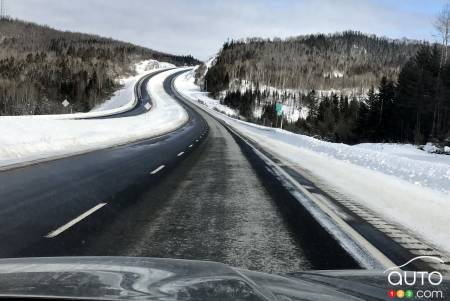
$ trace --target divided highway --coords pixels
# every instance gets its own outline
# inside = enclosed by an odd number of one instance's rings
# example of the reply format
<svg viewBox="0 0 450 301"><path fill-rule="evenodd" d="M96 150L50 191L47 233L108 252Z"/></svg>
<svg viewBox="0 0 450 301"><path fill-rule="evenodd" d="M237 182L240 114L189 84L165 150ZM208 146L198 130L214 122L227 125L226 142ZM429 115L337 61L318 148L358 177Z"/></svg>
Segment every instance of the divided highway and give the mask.
<svg viewBox="0 0 450 301"><path fill-rule="evenodd" d="M248 146L213 117L182 99L173 89L173 81L182 71L167 77L164 83L165 92L179 101L189 114L189 121L176 131L159 137L80 155L0 172L0 238L3 242L0 257L94 255L142 256L207 260L222 262L233 266L269 272L286 272L315 269L354 268L359 266L305 213L291 207L293 196L276 182L263 163L249 150ZM122 113L121 118L144 112L145 104L151 102L146 87L149 77L141 81L138 106L130 112Z"/></svg>

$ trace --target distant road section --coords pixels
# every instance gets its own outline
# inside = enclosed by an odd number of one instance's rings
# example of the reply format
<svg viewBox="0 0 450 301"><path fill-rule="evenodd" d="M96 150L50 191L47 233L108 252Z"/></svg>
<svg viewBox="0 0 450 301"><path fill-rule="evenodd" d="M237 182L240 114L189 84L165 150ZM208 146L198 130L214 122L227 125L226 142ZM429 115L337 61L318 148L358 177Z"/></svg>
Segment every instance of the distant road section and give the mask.
<svg viewBox="0 0 450 301"><path fill-rule="evenodd" d="M176 67L172 64L158 61L154 60L147 60L140 62L135 65L136 75L120 78L119 81L122 86L122 88L115 92L113 96L100 105L94 108L91 112L107 112L118 109L123 108L131 108L133 105L133 99L135 99L135 85L142 77L150 72L156 71L160 69L170 69Z"/></svg>

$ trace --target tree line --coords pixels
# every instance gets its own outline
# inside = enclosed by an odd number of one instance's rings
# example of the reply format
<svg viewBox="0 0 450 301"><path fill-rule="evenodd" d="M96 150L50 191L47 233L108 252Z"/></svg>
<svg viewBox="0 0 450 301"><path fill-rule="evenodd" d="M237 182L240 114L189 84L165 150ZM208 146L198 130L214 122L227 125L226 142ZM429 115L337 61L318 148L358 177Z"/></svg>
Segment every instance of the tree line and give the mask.
<svg viewBox="0 0 450 301"><path fill-rule="evenodd" d="M249 89L244 92L239 90L227 92L222 102L226 105L238 110L240 115L253 122L269 125L275 125L277 118L275 110L275 99L285 103L287 99L293 99L293 103L297 105L297 109L306 108L308 112L307 119L299 118L294 124L285 119L285 128L292 131L319 137L325 140L352 144L364 142L396 142L422 144L430 141L442 142L450 137L450 63L443 61L444 53L438 45L424 45L419 50L416 55L409 59L401 69L397 81L388 78L383 76L377 86L372 86L365 98L359 99L342 94L332 93L328 95L320 95L314 90L299 96L285 93L280 95L278 91L269 92L258 89ZM254 116L255 109L259 106L263 107L261 116Z"/></svg>
<svg viewBox="0 0 450 301"><path fill-rule="evenodd" d="M306 120L299 120L295 126L301 131L319 135L333 141L349 143L372 142L396 142L422 144L429 142L443 142L450 137L450 64L442 61L443 54L437 44L433 46L423 46L403 67L396 82L385 77L382 78L377 88L372 87L364 101L350 100L346 97L333 95L314 103L319 103L318 107L314 105L310 106L310 113Z"/></svg>

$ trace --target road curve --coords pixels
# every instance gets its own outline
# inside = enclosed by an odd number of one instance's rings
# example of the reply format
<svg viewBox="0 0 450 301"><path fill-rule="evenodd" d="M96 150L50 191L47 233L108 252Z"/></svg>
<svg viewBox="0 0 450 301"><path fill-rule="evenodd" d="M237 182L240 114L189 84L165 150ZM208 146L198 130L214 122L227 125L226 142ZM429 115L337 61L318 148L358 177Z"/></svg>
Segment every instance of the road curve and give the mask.
<svg viewBox="0 0 450 301"><path fill-rule="evenodd" d="M130 109L123 112L113 114L109 114L101 116L82 118L80 119L101 119L118 118L129 117L138 115L146 113L153 105L151 98L147 91L148 82L155 76L167 71L173 70L175 68L168 68L156 71L155 71L145 75L139 79L134 88L135 97L136 101L134 106ZM145 107L148 103L151 107Z"/></svg>
<svg viewBox="0 0 450 301"><path fill-rule="evenodd" d="M313 269L356 268L357 264L305 216L289 207L291 196L267 172L266 167L257 160L240 140L218 121L183 99L173 88L173 80L184 70L167 77L164 83L164 90L183 105L190 117L186 125L174 132L161 137L0 173L0 241L5 242L0 249L0 257L92 255L143 256L209 260L221 262L234 266L268 272L288 272Z"/></svg>

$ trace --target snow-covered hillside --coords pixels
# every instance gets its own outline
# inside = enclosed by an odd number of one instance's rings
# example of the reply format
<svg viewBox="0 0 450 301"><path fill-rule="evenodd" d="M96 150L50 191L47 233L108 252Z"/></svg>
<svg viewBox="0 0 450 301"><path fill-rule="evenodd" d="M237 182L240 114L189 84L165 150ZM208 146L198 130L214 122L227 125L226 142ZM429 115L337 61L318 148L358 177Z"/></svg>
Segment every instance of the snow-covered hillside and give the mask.
<svg viewBox="0 0 450 301"><path fill-rule="evenodd" d="M125 104L119 107L111 106L110 110L96 112L84 114L21 117L0 117L0 166L7 166L16 164L84 152L147 138L169 132L179 127L188 120L187 113L178 103L165 93L162 84L165 77L175 71L168 71L154 77L150 80L148 89L155 104L151 110L144 114L125 118L89 120L73 120L74 116L81 117L107 113L114 111L121 111L129 105L131 99L123 98L128 101L126 104L111 100L117 104ZM130 89L138 78L137 76L128 82L124 89Z"/></svg>
<svg viewBox="0 0 450 301"><path fill-rule="evenodd" d="M210 98L194 84L193 71L178 78L175 85L182 94L241 132L259 143L264 147L292 165L301 167L331 187L378 213L389 221L401 225L450 253L450 231L448 231L448 223L450 216L450 156L431 154L417 149L412 145L364 144L353 146L326 142L302 135L294 134L290 132L261 126L234 119L219 113L225 110L216 100Z"/></svg>

